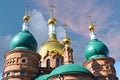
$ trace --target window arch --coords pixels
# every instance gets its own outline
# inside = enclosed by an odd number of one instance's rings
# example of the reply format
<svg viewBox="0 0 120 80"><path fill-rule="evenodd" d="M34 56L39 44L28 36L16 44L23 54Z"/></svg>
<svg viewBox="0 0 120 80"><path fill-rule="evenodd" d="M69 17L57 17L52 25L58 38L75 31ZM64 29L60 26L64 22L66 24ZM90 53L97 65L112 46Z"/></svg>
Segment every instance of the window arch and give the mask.
<svg viewBox="0 0 120 80"><path fill-rule="evenodd" d="M47 62L46 65L48 69L50 66L50 59L47 59Z"/></svg>

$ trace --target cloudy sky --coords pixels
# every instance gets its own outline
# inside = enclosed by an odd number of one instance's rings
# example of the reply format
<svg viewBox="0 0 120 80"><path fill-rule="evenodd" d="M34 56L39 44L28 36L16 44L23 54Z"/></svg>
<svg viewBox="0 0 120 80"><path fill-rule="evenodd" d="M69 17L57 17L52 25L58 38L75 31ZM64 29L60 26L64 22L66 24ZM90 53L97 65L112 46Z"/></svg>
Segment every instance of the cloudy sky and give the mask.
<svg viewBox="0 0 120 80"><path fill-rule="evenodd" d="M120 0L1 0L0 3L0 55L0 64L3 66L0 66L0 75L3 71L4 55L9 49L10 40L11 40L14 35L21 31L23 21L23 17L25 13L25 7L29 5L29 15L31 16L31 20L29 25L29 29L36 39L38 43L38 49L42 42L47 41L48 37L48 33L47 20L48 20L50 15L50 11L48 6L52 4L55 5L54 14L54 16L57 20L57 36L60 41L64 36L64 31L62 27L63 24L67 24L68 26L67 30L70 37L72 41L72 46L74 50L74 60L76 64L82 65L82 63L86 60L84 54L84 50L86 46L89 42L90 40L88 26L88 18L87 18L89 15L92 16L92 20L95 26L95 30L97 35L97 38L107 45L109 49L109 56L114 58L116 61L115 66L117 73L117 75L120 79L120 47L119 43L120 38L119 33L120 35L120 11L119 6Z"/></svg>

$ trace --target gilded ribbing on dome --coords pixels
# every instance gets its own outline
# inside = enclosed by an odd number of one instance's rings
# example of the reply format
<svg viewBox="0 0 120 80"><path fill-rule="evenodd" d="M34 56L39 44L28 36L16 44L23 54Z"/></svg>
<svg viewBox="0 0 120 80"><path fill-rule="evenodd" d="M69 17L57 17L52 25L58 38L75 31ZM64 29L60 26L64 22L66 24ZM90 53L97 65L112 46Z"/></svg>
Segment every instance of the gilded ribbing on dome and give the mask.
<svg viewBox="0 0 120 80"><path fill-rule="evenodd" d="M52 24L56 25L57 24L56 20L53 16L53 8L55 8L55 6L51 5L49 6L50 8L51 14L50 12L51 16L50 14L50 19L48 21L48 25Z"/></svg>

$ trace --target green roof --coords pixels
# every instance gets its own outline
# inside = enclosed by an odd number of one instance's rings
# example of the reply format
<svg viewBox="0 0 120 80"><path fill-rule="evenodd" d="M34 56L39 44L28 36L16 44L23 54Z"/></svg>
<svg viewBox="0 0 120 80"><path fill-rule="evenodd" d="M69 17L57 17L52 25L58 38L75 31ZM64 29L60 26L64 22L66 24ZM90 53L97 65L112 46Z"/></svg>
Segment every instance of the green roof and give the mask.
<svg viewBox="0 0 120 80"><path fill-rule="evenodd" d="M49 74L47 74L45 75L39 76L39 77L34 80L48 80Z"/></svg>
<svg viewBox="0 0 120 80"><path fill-rule="evenodd" d="M92 75L90 71L85 68L85 67L74 64L67 64L60 66L55 69L49 74L44 75L40 76L34 80L47 80L53 77L66 74L85 74Z"/></svg>
<svg viewBox="0 0 120 80"><path fill-rule="evenodd" d="M55 69L50 73L49 78L63 74L90 74L93 75L89 72L91 71L88 71L85 67L74 64L66 64L64 65L63 65Z"/></svg>
<svg viewBox="0 0 120 80"><path fill-rule="evenodd" d="M94 58L105 57L107 57L109 53L108 49L106 45L100 41L96 39L92 39L94 40L91 40L89 44L87 46L85 50L85 56L87 60Z"/></svg>
<svg viewBox="0 0 120 80"><path fill-rule="evenodd" d="M10 49L13 50L20 49L25 50L23 49L27 50L25 49L29 50L36 51L37 47L37 43L35 39L31 33L28 32L30 31L25 31L27 30L20 32L16 35L14 36L10 44Z"/></svg>

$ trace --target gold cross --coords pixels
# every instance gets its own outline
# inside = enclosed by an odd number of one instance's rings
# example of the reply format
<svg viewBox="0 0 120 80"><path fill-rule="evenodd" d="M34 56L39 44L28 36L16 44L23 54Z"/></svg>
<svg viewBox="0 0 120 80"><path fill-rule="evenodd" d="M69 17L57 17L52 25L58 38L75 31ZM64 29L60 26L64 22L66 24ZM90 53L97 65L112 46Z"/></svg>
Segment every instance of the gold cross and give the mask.
<svg viewBox="0 0 120 80"><path fill-rule="evenodd" d="M67 24L63 24L63 26L65 31L66 37L67 35L67 29L68 25Z"/></svg>
<svg viewBox="0 0 120 80"><path fill-rule="evenodd" d="M26 8L26 16L28 16L28 5Z"/></svg>
<svg viewBox="0 0 120 80"><path fill-rule="evenodd" d="M91 16L88 16L89 23L92 24Z"/></svg>
<svg viewBox="0 0 120 80"><path fill-rule="evenodd" d="M53 5L48 6L50 7L51 14L51 18L53 18L53 9L56 7Z"/></svg>

